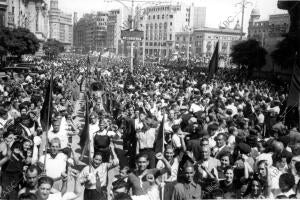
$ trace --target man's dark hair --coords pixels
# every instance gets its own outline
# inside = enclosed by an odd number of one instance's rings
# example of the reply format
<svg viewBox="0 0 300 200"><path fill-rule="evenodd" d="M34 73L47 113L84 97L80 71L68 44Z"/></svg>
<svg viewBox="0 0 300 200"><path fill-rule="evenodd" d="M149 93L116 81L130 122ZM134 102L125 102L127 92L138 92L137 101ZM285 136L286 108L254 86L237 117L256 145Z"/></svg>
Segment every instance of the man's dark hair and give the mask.
<svg viewBox="0 0 300 200"><path fill-rule="evenodd" d="M30 172L31 173L35 171L35 169L38 173L39 174L40 173L40 169L35 165L31 165L27 168L26 173Z"/></svg>
<svg viewBox="0 0 300 200"><path fill-rule="evenodd" d="M132 200L131 196L129 194L125 193L118 193L118 194L114 196L113 200Z"/></svg>
<svg viewBox="0 0 300 200"><path fill-rule="evenodd" d="M149 156L147 154L141 153L137 155L136 160L137 162L140 158L144 157L142 158L147 158L145 159L149 161Z"/></svg>
<svg viewBox="0 0 300 200"><path fill-rule="evenodd" d="M292 189L295 184L295 179L294 175L293 175L289 173L285 173L281 175L279 179L279 186L282 191L282 192L287 192L291 189ZM287 187L284 187L285 186ZM283 190L284 188L284 191Z"/></svg>
<svg viewBox="0 0 300 200"><path fill-rule="evenodd" d="M37 200L37 196L35 194L31 193L24 193L20 195L18 199L21 200Z"/></svg>

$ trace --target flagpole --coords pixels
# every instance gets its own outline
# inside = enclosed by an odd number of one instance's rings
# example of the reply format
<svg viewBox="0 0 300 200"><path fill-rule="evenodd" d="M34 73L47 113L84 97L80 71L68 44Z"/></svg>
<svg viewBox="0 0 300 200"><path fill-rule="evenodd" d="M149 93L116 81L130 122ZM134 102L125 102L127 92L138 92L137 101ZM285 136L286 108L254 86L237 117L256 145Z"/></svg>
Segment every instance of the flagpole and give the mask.
<svg viewBox="0 0 300 200"><path fill-rule="evenodd" d="M90 88L90 70L91 66L90 65L90 60L88 56L88 61L87 65L88 63L87 70L87 76L86 93L86 115L89 115L89 100L88 91ZM88 141L86 145L87 145L88 153L89 172L90 174L91 172L91 156L90 141L91 143L90 139L89 122L89 116L87 116L87 129L88 137Z"/></svg>
<svg viewBox="0 0 300 200"><path fill-rule="evenodd" d="M48 108L46 128L45 137L46 137L45 140L46 144L45 142L45 149L46 153L44 159L44 167L43 172L47 173L46 172L46 163L47 157L48 141L48 135L49 127L50 115L51 103L52 99L53 83L53 64L51 67L51 74L50 81L49 85L50 83L49 99L48 104Z"/></svg>

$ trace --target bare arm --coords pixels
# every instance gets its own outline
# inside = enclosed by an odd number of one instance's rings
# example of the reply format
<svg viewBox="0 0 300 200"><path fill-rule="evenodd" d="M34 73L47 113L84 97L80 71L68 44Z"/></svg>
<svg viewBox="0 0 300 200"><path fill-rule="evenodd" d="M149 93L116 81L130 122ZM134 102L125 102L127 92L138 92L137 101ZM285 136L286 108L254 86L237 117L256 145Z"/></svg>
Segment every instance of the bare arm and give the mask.
<svg viewBox="0 0 300 200"><path fill-rule="evenodd" d="M11 157L11 153L10 149L6 143L4 142L3 142L0 147L0 154L1 152L4 157L0 160L0 167L4 165L10 158Z"/></svg>

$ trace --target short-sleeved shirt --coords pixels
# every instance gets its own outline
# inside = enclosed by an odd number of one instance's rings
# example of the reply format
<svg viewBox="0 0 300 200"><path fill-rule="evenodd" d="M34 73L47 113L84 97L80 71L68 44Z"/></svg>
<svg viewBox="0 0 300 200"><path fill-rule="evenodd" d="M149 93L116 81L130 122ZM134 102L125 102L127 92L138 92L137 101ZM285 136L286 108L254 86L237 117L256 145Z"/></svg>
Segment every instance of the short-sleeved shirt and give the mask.
<svg viewBox="0 0 300 200"><path fill-rule="evenodd" d="M186 200L193 199L200 200L201 198L201 187L200 185L193 182L189 183L191 184L183 183L178 183L175 185L172 197L172 200Z"/></svg>
<svg viewBox="0 0 300 200"><path fill-rule="evenodd" d="M132 195L137 195L135 196L143 195L147 194L148 190L149 190L151 185L150 184L146 179L146 176L145 176L141 178L133 172L134 173L130 173L128 177L128 184L130 189L131 187L132 191ZM146 175L147 174L153 174L155 178L156 177L160 175L160 170L158 169L147 169Z"/></svg>
<svg viewBox="0 0 300 200"><path fill-rule="evenodd" d="M66 171L67 157L64 153L58 153L54 158L49 154L46 155L46 175L54 179L59 178L60 178L62 173ZM44 156L41 156L39 161L42 163L44 163L45 154Z"/></svg>

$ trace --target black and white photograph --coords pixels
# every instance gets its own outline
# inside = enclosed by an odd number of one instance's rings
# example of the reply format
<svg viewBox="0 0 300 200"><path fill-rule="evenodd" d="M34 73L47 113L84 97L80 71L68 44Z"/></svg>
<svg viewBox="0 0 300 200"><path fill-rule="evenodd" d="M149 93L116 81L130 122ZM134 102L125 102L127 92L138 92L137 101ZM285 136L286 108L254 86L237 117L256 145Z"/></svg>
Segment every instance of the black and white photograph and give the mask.
<svg viewBox="0 0 300 200"><path fill-rule="evenodd" d="M300 0L0 0L0 200L192 200L215 199L300 199Z"/></svg>

